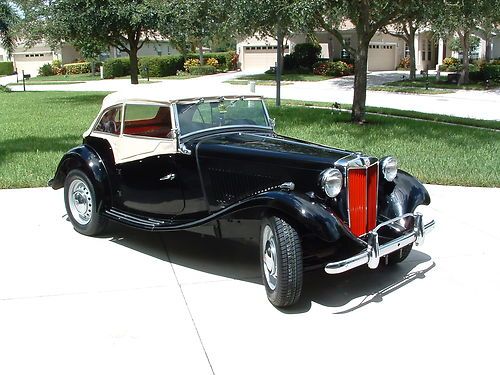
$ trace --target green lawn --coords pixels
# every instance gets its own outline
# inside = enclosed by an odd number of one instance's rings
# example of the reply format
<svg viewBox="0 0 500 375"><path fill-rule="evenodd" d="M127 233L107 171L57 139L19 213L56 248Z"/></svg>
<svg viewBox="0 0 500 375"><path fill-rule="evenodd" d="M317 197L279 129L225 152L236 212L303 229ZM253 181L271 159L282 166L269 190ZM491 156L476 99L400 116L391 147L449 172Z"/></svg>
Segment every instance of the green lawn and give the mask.
<svg viewBox="0 0 500 375"><path fill-rule="evenodd" d="M376 156L393 155L399 158L402 168L417 175L423 182L443 184L500 187L500 134L489 130L473 129L405 119L396 119L373 115L368 116L369 125L362 126L349 124L349 113L334 114L323 109L285 106L281 108L270 107L271 116L276 118L279 133L328 145L367 152ZM53 174L61 157L68 149L81 143L81 136L97 113L105 93L33 92L0 93L0 188L45 186Z"/></svg>
<svg viewBox="0 0 500 375"><path fill-rule="evenodd" d="M481 90L485 90L486 88L484 82L472 82L468 84L463 85L459 85L452 83L448 83L446 77L442 77L438 80L434 77L429 77L429 88L452 89ZM412 80L403 80L385 83L384 86L403 87L414 87L425 88L427 83L427 79L423 77ZM499 85L493 82L490 87L498 87Z"/></svg>
<svg viewBox="0 0 500 375"><path fill-rule="evenodd" d="M330 79L334 78L325 76L310 74L286 73L282 75L281 80L285 82L290 81L321 81ZM273 73L269 74L263 73L264 74L248 75L237 77L241 80L262 81L275 81L275 74Z"/></svg>
<svg viewBox="0 0 500 375"><path fill-rule="evenodd" d="M380 91L400 93L420 94L431 95L451 93L455 92L453 90L437 88L431 88L427 89L424 87L405 87L383 86L368 86L367 90L376 91Z"/></svg>
<svg viewBox="0 0 500 375"><path fill-rule="evenodd" d="M411 119L415 119L428 120L434 122L448 123L483 128L500 129L500 121L486 120L482 120L452 116L437 114L388 108L366 106L367 113L390 115L403 117ZM287 106L319 107L331 109L332 102L301 101L300 100L282 100L282 105ZM347 104L342 104L341 107L344 110L351 110L351 105ZM267 100L268 105L272 105L275 100Z"/></svg>
<svg viewBox="0 0 500 375"><path fill-rule="evenodd" d="M236 79L232 80L228 80L223 83L227 83L235 85L248 85L251 80L247 80ZM256 85L263 86L276 86L276 82L271 80L261 80L259 81L255 81ZM281 85L289 85L293 84L293 82L287 81L283 82L281 82Z"/></svg>
<svg viewBox="0 0 500 375"><path fill-rule="evenodd" d="M92 81L101 79L99 73L96 73L96 75L92 75L91 73L86 73L82 74L63 75L43 76L38 76L30 78L27 82L46 82L48 81L53 82L55 81L60 82L64 82L79 81L77 82L86 81Z"/></svg>

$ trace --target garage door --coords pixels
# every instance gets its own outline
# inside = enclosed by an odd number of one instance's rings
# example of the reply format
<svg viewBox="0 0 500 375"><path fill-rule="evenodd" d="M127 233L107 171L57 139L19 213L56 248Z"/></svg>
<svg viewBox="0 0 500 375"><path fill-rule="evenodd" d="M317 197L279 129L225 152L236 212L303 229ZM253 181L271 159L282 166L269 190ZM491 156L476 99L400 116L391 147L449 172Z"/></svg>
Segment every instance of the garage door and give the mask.
<svg viewBox="0 0 500 375"><path fill-rule="evenodd" d="M30 74L34 76L38 75L38 71L41 66L48 63L51 63L53 59L52 53L28 53L24 54L15 54L13 59L18 73L21 73L24 69L25 74Z"/></svg>
<svg viewBox="0 0 500 375"><path fill-rule="evenodd" d="M368 70L372 71L395 70L396 66L395 58L396 50L396 44L370 44L368 52Z"/></svg>
<svg viewBox="0 0 500 375"><path fill-rule="evenodd" d="M262 73L267 70L272 66L275 66L276 60L276 47L270 46L245 46L244 55L244 60L242 66L243 70L248 71L253 71Z"/></svg>

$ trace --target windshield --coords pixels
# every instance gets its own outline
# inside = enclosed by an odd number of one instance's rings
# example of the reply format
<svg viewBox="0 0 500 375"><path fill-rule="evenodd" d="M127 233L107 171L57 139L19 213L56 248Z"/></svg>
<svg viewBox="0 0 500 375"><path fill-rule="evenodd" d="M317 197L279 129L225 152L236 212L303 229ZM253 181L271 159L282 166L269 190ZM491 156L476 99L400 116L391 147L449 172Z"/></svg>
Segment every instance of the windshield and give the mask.
<svg viewBox="0 0 500 375"><path fill-rule="evenodd" d="M269 126L265 109L262 100L246 100L239 97L234 99L230 99L207 101L201 100L193 103L177 104L177 108L180 132L181 136L197 131L226 126L236 126L240 125L247 126Z"/></svg>

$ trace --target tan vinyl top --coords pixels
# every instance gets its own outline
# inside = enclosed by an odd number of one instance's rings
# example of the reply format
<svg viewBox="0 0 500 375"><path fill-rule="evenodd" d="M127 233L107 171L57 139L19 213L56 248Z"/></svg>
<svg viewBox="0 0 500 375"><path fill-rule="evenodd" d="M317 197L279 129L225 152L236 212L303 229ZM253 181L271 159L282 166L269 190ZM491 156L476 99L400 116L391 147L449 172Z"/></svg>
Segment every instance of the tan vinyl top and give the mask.
<svg viewBox="0 0 500 375"><path fill-rule="evenodd" d="M166 86L158 84L152 85L143 85L129 89L115 92L108 95L103 99L102 109L128 102L153 102L157 103L170 104L182 101L196 100L202 98L207 99L225 97L239 97L243 96L249 98L261 98L263 97L247 90L236 90L228 92L223 90L207 89L201 88L188 93L184 90L181 92L170 89Z"/></svg>

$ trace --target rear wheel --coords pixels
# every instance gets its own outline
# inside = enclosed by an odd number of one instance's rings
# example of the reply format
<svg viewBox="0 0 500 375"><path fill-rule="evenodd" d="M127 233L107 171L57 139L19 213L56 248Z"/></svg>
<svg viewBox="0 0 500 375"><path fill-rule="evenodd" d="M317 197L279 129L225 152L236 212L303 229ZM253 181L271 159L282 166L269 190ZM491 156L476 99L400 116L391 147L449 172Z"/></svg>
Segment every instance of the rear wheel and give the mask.
<svg viewBox="0 0 500 375"><path fill-rule="evenodd" d="M302 288L303 278L302 249L299 236L296 230L285 220L275 216L263 219L261 227L260 246L261 269L263 281L269 301L275 306L280 307L290 306L299 300Z"/></svg>
<svg viewBox="0 0 500 375"><path fill-rule="evenodd" d="M99 234L103 231L107 221L100 213L98 209L101 198L97 196L93 185L87 175L82 170L73 170L66 176L64 187L64 198L67 214L73 226L76 231L85 235L92 236Z"/></svg>

